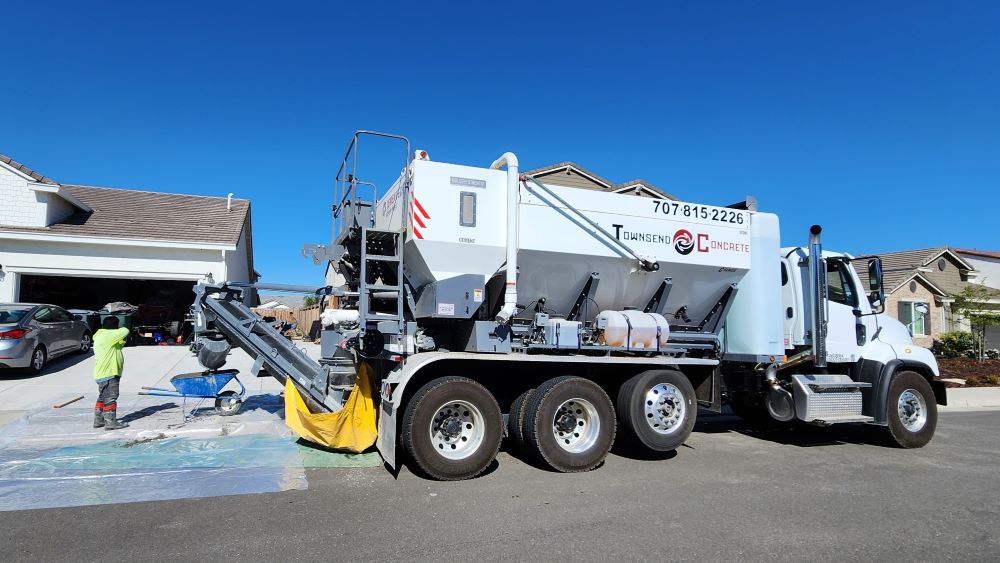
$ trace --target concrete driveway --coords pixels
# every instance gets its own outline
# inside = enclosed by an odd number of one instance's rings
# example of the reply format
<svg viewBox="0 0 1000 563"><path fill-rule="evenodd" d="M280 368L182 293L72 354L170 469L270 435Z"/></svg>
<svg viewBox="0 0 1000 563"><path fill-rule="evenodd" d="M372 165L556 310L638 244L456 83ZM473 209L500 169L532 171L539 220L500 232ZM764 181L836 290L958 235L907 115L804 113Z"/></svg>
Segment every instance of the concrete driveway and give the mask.
<svg viewBox="0 0 1000 563"><path fill-rule="evenodd" d="M92 403L96 398L96 386L93 381L92 373L94 358L92 353L66 356L52 361L39 376L32 376L12 370L0 370L0 426L33 409L53 405L80 395L86 396L80 403ZM144 385L170 388L169 379L176 374L203 370L186 346L138 346L124 348L125 370L121 385L119 415L125 415L141 401L144 405L149 400L138 397L138 393ZM281 386L271 378L254 378L250 376L251 359L241 350L233 350L225 367L240 369L240 378L250 394L275 394L281 392ZM299 343L311 357L319 357L319 346L309 343Z"/></svg>

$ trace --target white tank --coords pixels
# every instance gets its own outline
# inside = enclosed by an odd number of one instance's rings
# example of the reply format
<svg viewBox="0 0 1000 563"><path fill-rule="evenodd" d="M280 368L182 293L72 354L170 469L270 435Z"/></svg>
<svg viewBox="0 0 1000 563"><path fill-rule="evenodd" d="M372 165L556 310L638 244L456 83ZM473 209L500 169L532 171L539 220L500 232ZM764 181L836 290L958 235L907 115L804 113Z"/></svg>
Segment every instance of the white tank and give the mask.
<svg viewBox="0 0 1000 563"><path fill-rule="evenodd" d="M547 185L556 195L640 255L658 263L659 271L642 271L636 259L626 255L554 197L530 183L520 183L519 202L517 303L525 306L544 296L546 309L561 315L568 314L592 272L600 274L600 282L586 321L593 320L598 311L620 311L628 307L643 308L666 277L672 279L672 288L663 310L671 323L697 324L709 313L730 285L739 283L750 270L755 212L575 188ZM418 286L464 274L481 275L484 283L504 269L506 232L506 171L419 160L412 163L412 186L410 202L400 201L398 181L375 208L376 229L398 229L404 209L409 215L403 265L411 281ZM759 236L777 241L776 220Z"/></svg>
<svg viewBox="0 0 1000 563"><path fill-rule="evenodd" d="M601 331L598 339L599 343L606 346L634 350L656 350L666 347L669 335L669 325L667 321L662 315L633 310L617 311L601 311L595 320L595 328Z"/></svg>

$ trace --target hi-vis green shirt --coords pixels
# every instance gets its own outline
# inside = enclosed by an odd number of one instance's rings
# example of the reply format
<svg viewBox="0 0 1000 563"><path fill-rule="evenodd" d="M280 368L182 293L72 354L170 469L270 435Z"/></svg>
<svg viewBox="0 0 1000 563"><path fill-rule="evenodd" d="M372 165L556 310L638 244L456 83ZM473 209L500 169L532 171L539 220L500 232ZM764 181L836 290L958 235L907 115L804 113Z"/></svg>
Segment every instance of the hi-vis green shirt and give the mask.
<svg viewBox="0 0 1000 563"><path fill-rule="evenodd" d="M129 328L122 327L114 330L100 329L93 335L93 348L95 353L96 361L93 373L95 380L121 376L123 367L123 357L122 350L129 333Z"/></svg>

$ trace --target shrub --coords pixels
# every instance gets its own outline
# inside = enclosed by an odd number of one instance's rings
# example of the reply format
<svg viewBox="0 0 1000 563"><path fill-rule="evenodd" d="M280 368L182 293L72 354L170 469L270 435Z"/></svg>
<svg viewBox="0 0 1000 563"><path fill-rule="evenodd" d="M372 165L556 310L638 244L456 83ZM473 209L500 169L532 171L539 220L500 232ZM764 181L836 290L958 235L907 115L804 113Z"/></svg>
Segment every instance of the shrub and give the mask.
<svg viewBox="0 0 1000 563"><path fill-rule="evenodd" d="M1000 385L1000 375L992 374L988 375L984 378L984 382L988 385Z"/></svg>
<svg viewBox="0 0 1000 563"><path fill-rule="evenodd" d="M956 358L964 356L974 358L975 340L972 333L964 331L943 332L935 342L932 349L935 355L947 358Z"/></svg>

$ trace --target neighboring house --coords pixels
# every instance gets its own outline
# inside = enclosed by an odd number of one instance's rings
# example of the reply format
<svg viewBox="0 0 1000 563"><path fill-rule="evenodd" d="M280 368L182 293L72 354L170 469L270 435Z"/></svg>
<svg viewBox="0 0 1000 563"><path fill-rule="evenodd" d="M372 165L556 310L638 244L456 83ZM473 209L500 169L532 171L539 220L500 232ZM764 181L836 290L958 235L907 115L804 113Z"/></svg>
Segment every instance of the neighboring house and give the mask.
<svg viewBox="0 0 1000 563"><path fill-rule="evenodd" d="M952 314L950 305L954 301L953 295L961 293L966 286L977 279L978 273L973 266L954 250L947 247L939 247L856 257L854 261L855 270L866 273L868 260L874 256L882 257L886 298L886 313L900 321L910 329L915 344L929 348L942 332L964 329L960 321Z"/></svg>
<svg viewBox="0 0 1000 563"><path fill-rule="evenodd" d="M978 278L975 282L996 290L1000 291L1000 252L996 252L967 249L953 249L958 254L979 272ZM1000 326L995 326L986 329L986 348L1000 348Z"/></svg>
<svg viewBox="0 0 1000 563"><path fill-rule="evenodd" d="M654 198L676 200L677 198L641 178L620 183L615 183L592 172L572 162L564 162L527 171L525 172L535 178L543 184L610 192Z"/></svg>
<svg viewBox="0 0 1000 563"><path fill-rule="evenodd" d="M979 272L978 277L975 282L1000 291L1000 252L995 252L967 249L951 249Z"/></svg>
<svg viewBox="0 0 1000 563"><path fill-rule="evenodd" d="M96 309L111 301L168 305L185 310L193 300L192 285L199 281L252 281L254 277L249 200L62 184L0 154L0 302L25 301L54 303L69 308Z"/></svg>
<svg viewBox="0 0 1000 563"><path fill-rule="evenodd" d="M259 294L261 304L256 308L261 309L286 310L299 309L303 307L304 300L305 296L291 295Z"/></svg>

